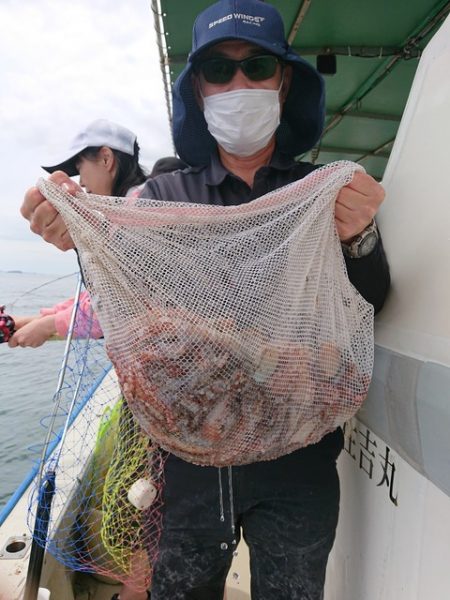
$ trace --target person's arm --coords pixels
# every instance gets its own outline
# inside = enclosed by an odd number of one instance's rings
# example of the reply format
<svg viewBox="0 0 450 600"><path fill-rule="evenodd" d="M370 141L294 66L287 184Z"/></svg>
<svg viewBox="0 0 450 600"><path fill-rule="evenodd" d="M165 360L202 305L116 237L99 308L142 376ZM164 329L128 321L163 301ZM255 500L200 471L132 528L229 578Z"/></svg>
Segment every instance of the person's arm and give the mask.
<svg viewBox="0 0 450 600"><path fill-rule="evenodd" d="M12 348L19 346L24 347L31 347L35 348L40 346L56 333L55 324L55 319L54 314L34 319L16 330L9 340L8 345Z"/></svg>
<svg viewBox="0 0 450 600"><path fill-rule="evenodd" d="M74 337L79 338L85 338L89 337L93 339L97 339L103 337L103 333L100 325L96 317L91 308L91 300L88 292L83 292L80 296L79 304L73 332ZM67 336L70 324L73 307L73 298L72 304L59 311L54 315L55 321L55 329L58 336L63 337Z"/></svg>
<svg viewBox="0 0 450 600"><path fill-rule="evenodd" d="M342 243L348 243L359 234L371 223L385 198L384 188L372 177L366 173L356 172L353 177L352 181L341 189L336 199L335 208L335 219L337 231L340 239Z"/></svg>
<svg viewBox="0 0 450 600"><path fill-rule="evenodd" d="M21 328L31 322L35 320L40 318L40 315L17 316L16 316L15 315L13 316L15 327L16 331L17 330Z"/></svg>
<svg viewBox="0 0 450 600"><path fill-rule="evenodd" d="M74 298L70 298L66 300L56 304L51 307L44 307L40 309L40 316L54 315L57 313L73 306Z"/></svg>
<svg viewBox="0 0 450 600"><path fill-rule="evenodd" d="M355 173L352 181L340 191L336 200L335 211L335 218L337 231L342 243L348 244L357 236L371 223L384 200L385 194L383 187L370 176L365 173ZM358 258L345 257L349 279L364 298L374 306L375 312L380 310L386 298L390 284L389 268L380 236L377 243L371 254Z"/></svg>
<svg viewBox="0 0 450 600"><path fill-rule="evenodd" d="M390 276L389 267L381 239L380 237L377 245L369 255L359 258L353 258L345 257L348 275L351 282L365 299L373 305L376 313L381 309L387 296L390 285Z"/></svg>
<svg viewBox="0 0 450 600"><path fill-rule="evenodd" d="M72 298L47 309L41 309L41 317L19 317L15 319L16 331L9 341L10 347L39 347L55 335L63 339L67 336L71 320L74 299ZM79 305L72 335L76 338L83 338L90 337L95 340L104 336L100 324L91 309L91 301L88 292L83 292L80 296Z"/></svg>

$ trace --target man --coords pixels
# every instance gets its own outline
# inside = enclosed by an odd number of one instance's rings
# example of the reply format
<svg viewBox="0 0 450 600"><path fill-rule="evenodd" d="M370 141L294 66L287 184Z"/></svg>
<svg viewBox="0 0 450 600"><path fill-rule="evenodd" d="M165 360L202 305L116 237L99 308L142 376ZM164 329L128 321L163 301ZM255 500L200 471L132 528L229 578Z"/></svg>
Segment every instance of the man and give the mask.
<svg viewBox="0 0 450 600"><path fill-rule="evenodd" d="M148 181L141 196L169 200L221 205L242 204L307 175L317 167L311 164L294 162L294 157L312 147L321 136L324 116L323 81L319 74L288 47L280 14L270 5L258 0L221 0L201 13L194 24L192 53L174 88L174 139L180 157L193 167ZM339 485L335 463L343 444L343 434L339 428L318 442L275 460L224 469L195 466L170 454L165 466L164 517L159 556L154 568L152 595L153 600L221 600L233 553L242 533L250 549L252 600L321 600L327 561L334 539L339 507ZM360 173L339 193L335 207L336 227L341 240L351 281L377 311L382 307L389 285L389 272L379 233L373 219L385 195L382 187L370 176ZM21 212L31 221L31 229L64 250L73 246L62 220L34 187L27 195ZM70 185L62 173L51 177L58 183Z"/></svg>

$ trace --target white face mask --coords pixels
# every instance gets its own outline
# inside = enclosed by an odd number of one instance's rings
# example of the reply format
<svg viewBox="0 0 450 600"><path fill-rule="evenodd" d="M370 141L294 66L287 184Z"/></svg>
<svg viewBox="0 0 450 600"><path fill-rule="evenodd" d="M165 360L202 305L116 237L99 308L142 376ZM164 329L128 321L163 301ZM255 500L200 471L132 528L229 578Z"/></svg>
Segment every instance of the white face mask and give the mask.
<svg viewBox="0 0 450 600"><path fill-rule="evenodd" d="M204 97L204 116L210 132L220 146L228 153L242 157L251 156L266 146L275 132L280 122L280 109L279 90L255 89L241 89Z"/></svg>

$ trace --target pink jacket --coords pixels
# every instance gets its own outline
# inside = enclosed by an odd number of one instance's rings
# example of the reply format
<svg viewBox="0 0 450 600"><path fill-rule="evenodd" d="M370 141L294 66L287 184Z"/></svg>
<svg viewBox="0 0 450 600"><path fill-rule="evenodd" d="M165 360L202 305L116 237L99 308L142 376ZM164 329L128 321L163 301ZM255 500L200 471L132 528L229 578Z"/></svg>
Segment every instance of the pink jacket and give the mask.
<svg viewBox="0 0 450 600"><path fill-rule="evenodd" d="M88 292L85 291L80 294L79 305L73 333L74 337L83 338L89 337L95 339L103 337L103 333L96 317L91 308L91 301ZM42 308L40 311L41 316L54 315L57 335L61 337L66 337L69 329L72 310L74 302L74 297L48 308ZM133 203L135 198L138 198L145 184L144 183L129 189L126 196L132 200L127 204Z"/></svg>
<svg viewBox="0 0 450 600"><path fill-rule="evenodd" d="M89 337L96 339L103 337L103 333L100 325L96 317L91 308L91 301L88 292L84 291L80 295L78 310L73 333L74 337L83 338ZM74 302L74 298L70 298L49 308L42 308L40 311L41 316L54 315L57 335L61 337L66 337L69 329L72 310Z"/></svg>

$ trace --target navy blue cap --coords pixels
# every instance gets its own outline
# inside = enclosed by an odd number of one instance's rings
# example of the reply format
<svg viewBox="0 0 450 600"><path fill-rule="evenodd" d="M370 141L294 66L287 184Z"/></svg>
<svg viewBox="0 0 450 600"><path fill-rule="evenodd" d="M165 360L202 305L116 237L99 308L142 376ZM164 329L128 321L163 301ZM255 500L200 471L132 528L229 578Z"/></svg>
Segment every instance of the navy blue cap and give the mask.
<svg viewBox="0 0 450 600"><path fill-rule="evenodd" d="M267 49L280 56L287 51L287 43L285 39L284 26L281 17L274 7L258 0L247 0L243 2L232 0L221 0L208 8L198 15L194 25L193 32L192 50L189 56L190 61L199 53L211 45L227 39L235 39L246 40Z"/></svg>
<svg viewBox="0 0 450 600"><path fill-rule="evenodd" d="M211 153L217 145L215 140L209 132L203 114L195 98L191 79L193 63L203 51L216 44L229 40L242 40L254 44L279 57L293 68L292 82L284 105L280 124L276 132L277 148L285 154L294 157L312 148L319 139L323 129L325 114L325 91L323 78L316 69L291 49L285 38L284 26L280 13L271 5L260 0L221 0L210 6L197 16L193 29L192 49L189 56L187 65L176 81L173 88L173 135L177 152L182 159L192 165L201 165L209 163Z"/></svg>

